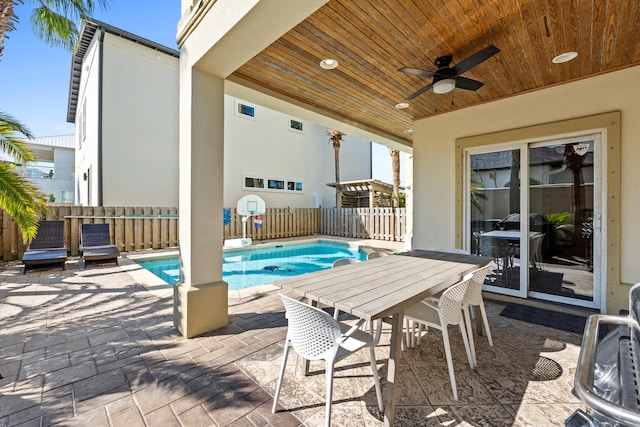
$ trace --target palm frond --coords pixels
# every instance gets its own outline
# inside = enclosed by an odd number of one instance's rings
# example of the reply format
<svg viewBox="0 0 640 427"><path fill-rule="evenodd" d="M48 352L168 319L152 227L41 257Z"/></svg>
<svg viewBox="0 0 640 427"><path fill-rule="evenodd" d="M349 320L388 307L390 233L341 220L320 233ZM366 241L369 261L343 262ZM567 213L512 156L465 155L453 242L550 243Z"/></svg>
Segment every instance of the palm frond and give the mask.
<svg viewBox="0 0 640 427"><path fill-rule="evenodd" d="M32 139L33 137L27 127L23 125L10 115L0 110L0 151L10 155L17 163L23 163L34 160L33 155L23 141L25 138Z"/></svg>
<svg viewBox="0 0 640 427"><path fill-rule="evenodd" d="M33 31L40 39L53 46L62 47L73 52L77 44L78 32L77 24L83 19L91 16L97 4L106 11L108 0L34 0L37 6L34 9L31 16L31 23Z"/></svg>
<svg viewBox="0 0 640 427"><path fill-rule="evenodd" d="M45 199L43 195L24 178L18 174L16 170L6 163L0 163L0 205L13 219L22 231L24 241L28 242L35 236L37 229L37 223L40 215L46 211Z"/></svg>

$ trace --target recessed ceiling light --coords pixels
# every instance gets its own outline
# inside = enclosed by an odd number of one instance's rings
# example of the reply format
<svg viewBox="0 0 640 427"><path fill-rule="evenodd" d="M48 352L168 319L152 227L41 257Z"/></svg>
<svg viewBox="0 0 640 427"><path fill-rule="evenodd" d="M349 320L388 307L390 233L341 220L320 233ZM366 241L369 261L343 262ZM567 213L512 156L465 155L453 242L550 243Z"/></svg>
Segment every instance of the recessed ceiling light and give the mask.
<svg viewBox="0 0 640 427"><path fill-rule="evenodd" d="M403 131L405 132L403 133L407 134L411 134L413 133L413 129L407 129Z"/></svg>
<svg viewBox="0 0 640 427"><path fill-rule="evenodd" d="M397 109L405 109L409 107L409 103L405 102L402 102L395 105L396 110Z"/></svg>
<svg viewBox="0 0 640 427"><path fill-rule="evenodd" d="M567 62L577 57L579 53L575 52L566 52L561 54L560 54L553 58L551 62L558 64Z"/></svg>
<svg viewBox="0 0 640 427"><path fill-rule="evenodd" d="M335 69L338 65L338 61L334 59L329 58L322 60L320 63L320 67L324 69Z"/></svg>

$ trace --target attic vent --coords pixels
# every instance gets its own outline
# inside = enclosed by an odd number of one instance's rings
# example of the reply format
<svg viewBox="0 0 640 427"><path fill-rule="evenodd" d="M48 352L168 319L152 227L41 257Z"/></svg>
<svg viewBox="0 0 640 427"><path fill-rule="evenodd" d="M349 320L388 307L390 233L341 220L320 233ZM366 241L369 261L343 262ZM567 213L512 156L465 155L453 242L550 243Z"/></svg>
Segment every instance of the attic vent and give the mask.
<svg viewBox="0 0 640 427"><path fill-rule="evenodd" d="M255 107L241 102L236 101L236 115L240 117L250 118L251 119L255 119Z"/></svg>

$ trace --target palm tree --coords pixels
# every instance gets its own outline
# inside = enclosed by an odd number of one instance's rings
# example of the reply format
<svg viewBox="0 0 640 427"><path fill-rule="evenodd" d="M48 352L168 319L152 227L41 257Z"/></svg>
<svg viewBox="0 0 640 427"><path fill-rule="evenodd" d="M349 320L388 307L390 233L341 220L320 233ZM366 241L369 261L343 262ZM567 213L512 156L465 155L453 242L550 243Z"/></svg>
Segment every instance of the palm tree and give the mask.
<svg viewBox="0 0 640 427"><path fill-rule="evenodd" d="M31 16L31 22L34 33L47 44L65 48L71 52L75 49L78 36L78 29L76 23L92 14L96 4L106 8L107 0L32 0L35 6ZM27 244L36 234L38 217L46 210L45 198L15 170L15 166L9 162L0 162L0 205L13 219L22 231L23 239ZM18 163L32 162L35 158L23 140L33 138L28 128L8 114L0 111L0 149L9 155ZM2 52L5 33L15 29L13 23L18 20L13 7L23 0L0 1L0 56Z"/></svg>
<svg viewBox="0 0 640 427"><path fill-rule="evenodd" d="M13 219L21 230L24 242L29 242L36 235L38 218L46 209L44 196L21 175L17 172L15 163L7 162L0 162L0 205ZM9 115L0 110L0 150L12 157L16 163L21 164L34 160L34 156L22 140L33 137L27 128Z"/></svg>
<svg viewBox="0 0 640 427"><path fill-rule="evenodd" d="M399 189L400 185L400 153L398 149L393 148L389 147L389 150L392 162L393 184L393 194L394 200L392 206L395 207L399 207L400 205Z"/></svg>
<svg viewBox="0 0 640 427"><path fill-rule="evenodd" d="M83 19L91 16L97 4L106 9L108 0L32 0L35 6L31 16L31 23L35 34L46 43L52 46L62 47L71 51L75 50L78 34L78 29L76 23Z"/></svg>
<svg viewBox="0 0 640 427"><path fill-rule="evenodd" d="M344 133L338 130L334 129L329 129L327 133L328 133L329 137L329 142L331 142L333 146L335 158L334 162L335 172L335 180L336 184L340 182L339 154L340 146ZM336 207L340 206L339 200L340 196L340 192L338 188L336 190Z"/></svg>

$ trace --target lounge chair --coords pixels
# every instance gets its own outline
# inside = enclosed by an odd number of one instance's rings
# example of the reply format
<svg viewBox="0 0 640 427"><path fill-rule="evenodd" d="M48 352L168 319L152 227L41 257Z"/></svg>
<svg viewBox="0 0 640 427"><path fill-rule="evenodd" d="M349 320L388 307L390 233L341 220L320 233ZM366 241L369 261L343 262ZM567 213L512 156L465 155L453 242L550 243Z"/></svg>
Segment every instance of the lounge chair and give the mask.
<svg viewBox="0 0 640 427"><path fill-rule="evenodd" d="M41 266L61 266L63 270L66 268L67 250L64 240L64 221L43 220L39 221L37 233L24 254L23 253L22 261L24 265L23 274L30 268Z"/></svg>
<svg viewBox="0 0 640 427"><path fill-rule="evenodd" d="M99 224L81 224L81 238L80 249L86 269L88 262L107 262L112 261L118 264L118 258L120 252L116 245L111 244L109 228L109 224L105 223Z"/></svg>

